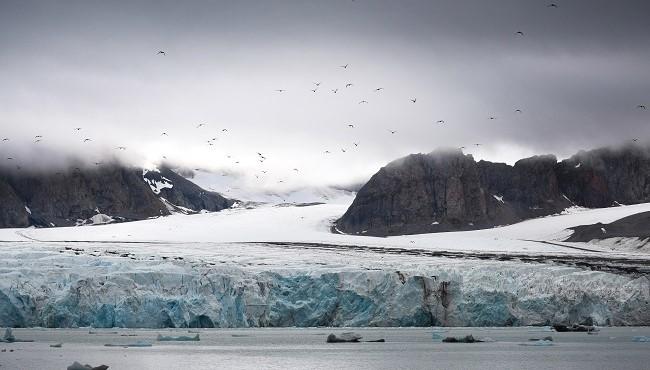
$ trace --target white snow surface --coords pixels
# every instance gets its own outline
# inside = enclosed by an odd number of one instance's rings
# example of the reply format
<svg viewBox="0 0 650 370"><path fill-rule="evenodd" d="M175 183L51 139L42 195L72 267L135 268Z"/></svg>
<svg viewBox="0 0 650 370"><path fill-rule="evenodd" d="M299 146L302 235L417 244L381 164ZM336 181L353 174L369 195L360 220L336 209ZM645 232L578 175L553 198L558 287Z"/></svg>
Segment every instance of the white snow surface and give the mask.
<svg viewBox="0 0 650 370"><path fill-rule="evenodd" d="M596 243L566 243L561 241L571 234L569 227L600 222L608 223L633 214L650 210L650 203L599 209L572 208L568 213L529 220L508 226L472 231L396 236L382 238L362 235L348 235L331 232L332 223L343 214L348 206L345 202L300 207L266 204L250 208L238 207L214 213L203 213L192 215L179 214L140 221L107 225L93 228L91 232L84 228L66 227L54 228L0 229L0 241L38 240L43 241L110 241L182 243L286 242L301 242L410 248L457 251L560 253L590 253L567 248L561 245L580 246L597 251L611 252L611 248L600 246ZM539 241L551 241L560 245L551 245ZM185 253L192 253L193 247L185 249Z"/></svg>
<svg viewBox="0 0 650 370"><path fill-rule="evenodd" d="M567 236L566 227L599 222L608 223L631 214L650 210L650 203L595 210L573 210L569 213L530 220L518 224L485 230L402 236L384 238L330 233L331 223L345 211L348 204L324 204L300 207L269 204L251 208L240 207L215 213L170 216L142 221L98 226L90 228L20 229L0 229L0 326L94 327L164 327L211 326L234 327L267 326L494 326L578 322L590 318L601 325L647 325L650 321L650 280L644 275L596 271L566 264L524 261L432 256L421 251L438 251L580 257L647 259L643 251L625 250L612 252L609 248L595 244L556 242Z"/></svg>

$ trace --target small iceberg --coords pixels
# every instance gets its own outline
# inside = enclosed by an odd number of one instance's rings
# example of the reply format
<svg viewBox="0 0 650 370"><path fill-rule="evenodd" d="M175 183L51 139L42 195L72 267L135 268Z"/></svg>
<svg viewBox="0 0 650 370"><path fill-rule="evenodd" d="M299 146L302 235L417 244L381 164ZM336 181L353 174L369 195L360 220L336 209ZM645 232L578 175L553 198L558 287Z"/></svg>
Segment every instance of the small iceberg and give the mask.
<svg viewBox="0 0 650 370"><path fill-rule="evenodd" d="M347 333L343 333L339 336L336 335L332 333L328 335L326 342L329 343L339 343L360 342L361 336L355 333L351 332L345 332Z"/></svg>
<svg viewBox="0 0 650 370"><path fill-rule="evenodd" d="M179 336L175 337L171 336L163 336L160 334L157 335L157 341L198 341L200 340L198 332L195 336Z"/></svg>
<svg viewBox="0 0 650 370"><path fill-rule="evenodd" d="M28 340L18 339L14 336L11 328L6 328L5 332L0 342L10 343L19 342L33 342L33 340Z"/></svg>
<svg viewBox="0 0 650 370"><path fill-rule="evenodd" d="M553 346L554 344L552 340L546 340L542 339L544 340L535 340L531 342L527 343L521 343L518 345L525 346Z"/></svg>
<svg viewBox="0 0 650 370"><path fill-rule="evenodd" d="M442 342L447 343L479 343L483 341L479 339L475 339L471 334L464 337L447 337L442 340Z"/></svg>
<svg viewBox="0 0 650 370"><path fill-rule="evenodd" d="M67 370L105 370L109 368L109 366L105 365L101 365L94 367L90 365L87 364L83 365L76 361L73 364L67 367Z"/></svg>
<svg viewBox="0 0 650 370"><path fill-rule="evenodd" d="M632 340L634 342L650 342L650 336L634 336Z"/></svg>
<svg viewBox="0 0 650 370"><path fill-rule="evenodd" d="M138 341L134 343L120 344L111 344L113 343L104 344L104 346L109 347L120 347L124 348L133 347L152 347L152 344L144 341Z"/></svg>

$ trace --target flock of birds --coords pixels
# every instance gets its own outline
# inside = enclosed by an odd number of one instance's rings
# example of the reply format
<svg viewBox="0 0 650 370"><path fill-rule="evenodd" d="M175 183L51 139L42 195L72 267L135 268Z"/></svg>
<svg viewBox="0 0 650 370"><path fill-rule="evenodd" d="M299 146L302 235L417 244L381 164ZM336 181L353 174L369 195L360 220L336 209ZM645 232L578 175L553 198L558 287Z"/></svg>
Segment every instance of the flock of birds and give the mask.
<svg viewBox="0 0 650 370"><path fill-rule="evenodd" d="M351 82L346 82L342 88L337 87L329 90L331 94L338 94L341 89L350 89L355 85ZM312 88L308 89L311 93L315 94L321 91L322 82L314 82ZM260 152L257 152L256 159L259 163L264 164L268 157ZM205 140L206 145L213 147L218 139L216 135ZM39 144L46 139L41 135L35 135L33 139L34 144ZM263 176L267 174L269 170L262 170L253 176L259 180ZM208 128L208 123L199 123L194 128L198 130ZM85 143L93 142L92 138L83 136L78 139ZM375 87L372 91L377 94L385 90L385 87ZM440 125L447 124L446 120L442 119L437 119L433 123ZM351 68L350 63L337 66L343 70L347 70ZM113 148L118 151L126 151L128 147L121 145ZM226 155L227 159L232 160L235 165L241 162L230 155ZM274 93L283 94L289 90L282 88L277 88ZM397 129L387 129L389 135L399 134ZM524 31L516 31L514 34L518 37L525 37ZM548 3L547 8L560 8L556 3ZM159 50L155 55L162 56L168 56L164 50ZM408 100L413 104L419 103L417 97L412 97ZM640 104L635 107L641 110L647 110L647 105ZM14 156L7 156L6 161L18 162ZM363 99L358 101L358 105L369 104L368 100ZM83 132L83 127L73 127L74 132ZM220 134L226 134L229 132L227 128L220 128ZM348 129L355 129L355 123L347 123ZM522 114L523 110L519 108L513 110L515 114ZM163 137L170 137L169 133L165 131L159 134ZM322 153L326 155L332 154L332 149L327 149ZM360 142L358 141L353 141L354 148L359 148ZM339 148L342 153L347 153L349 149L343 147ZM488 116L487 120L497 120L496 116ZM2 142L8 142L11 138L3 137ZM300 169L296 168L292 168L292 172L299 173ZM165 162L169 160L164 154L161 159ZM20 171L21 168L20 164L16 163L15 168ZM104 162L94 162L95 166L100 166ZM483 144L474 142L473 146L478 147ZM465 145L458 148L461 149L466 149ZM285 182L281 178L278 183ZM80 170L78 167L74 170ZM637 141L636 137L633 141ZM223 173L224 176L228 174Z"/></svg>

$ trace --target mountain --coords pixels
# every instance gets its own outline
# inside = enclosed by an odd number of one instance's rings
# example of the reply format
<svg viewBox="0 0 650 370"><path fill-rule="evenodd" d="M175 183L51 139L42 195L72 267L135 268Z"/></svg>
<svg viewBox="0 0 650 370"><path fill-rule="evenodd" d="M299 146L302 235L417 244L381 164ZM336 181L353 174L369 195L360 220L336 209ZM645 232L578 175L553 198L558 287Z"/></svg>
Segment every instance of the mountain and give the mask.
<svg viewBox="0 0 650 370"><path fill-rule="evenodd" d="M632 146L623 148L605 148L581 152L559 163L554 155L536 156L519 160L513 165L483 161L476 162L471 155L465 155L459 150L437 150L428 154L414 154L394 161L382 168L362 187L346 212L336 223L336 230L346 233L380 236L480 229L513 223L532 218L558 213L571 206L598 207L646 202L650 201L650 151L647 147Z"/></svg>
<svg viewBox="0 0 650 370"><path fill-rule="evenodd" d="M205 191L169 169L150 171L114 164L92 168L78 168L58 172L0 171L0 227L25 227L30 226L47 227L105 223L137 220L168 215L173 212L194 213L202 210L215 211L230 207L234 202L215 193Z"/></svg>

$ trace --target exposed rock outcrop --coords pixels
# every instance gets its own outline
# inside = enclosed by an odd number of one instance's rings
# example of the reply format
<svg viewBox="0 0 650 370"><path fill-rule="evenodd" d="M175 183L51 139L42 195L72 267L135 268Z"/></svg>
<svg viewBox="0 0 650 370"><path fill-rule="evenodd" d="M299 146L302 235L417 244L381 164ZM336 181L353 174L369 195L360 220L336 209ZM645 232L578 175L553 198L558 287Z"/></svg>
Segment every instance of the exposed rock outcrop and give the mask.
<svg viewBox="0 0 650 370"><path fill-rule="evenodd" d="M187 213L197 212L202 210L217 211L231 206L234 202L217 194L205 191L188 180L168 169L164 170L164 177L170 180L163 192L155 190L143 175L142 169L113 164L92 168L78 168L58 172L0 171L0 227L25 227L29 226L48 227L98 223L97 219L108 222L140 220L152 217L169 215L175 206L180 206ZM153 177L161 173L149 171L149 178Z"/></svg>
<svg viewBox="0 0 650 370"><path fill-rule="evenodd" d="M584 152L559 163L553 155L537 156L520 160L513 165L483 161L475 162L471 155L465 155L459 150L437 150L428 154L414 154L392 162L381 169L362 187L353 203L335 225L340 232L378 236L478 229L514 223L526 219L558 213L570 206L603 207L623 203L629 204L650 201L650 158L648 148L634 147L616 149L602 149Z"/></svg>

